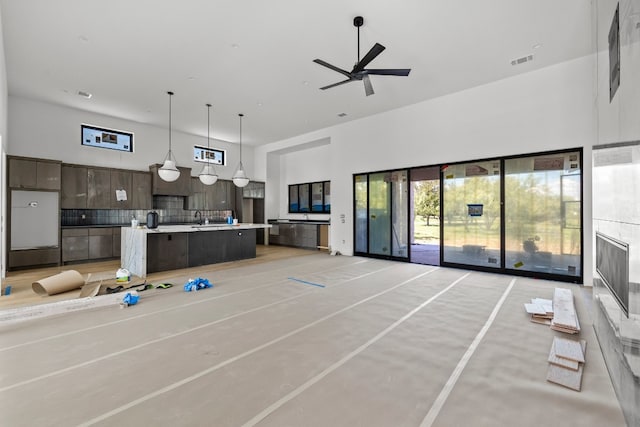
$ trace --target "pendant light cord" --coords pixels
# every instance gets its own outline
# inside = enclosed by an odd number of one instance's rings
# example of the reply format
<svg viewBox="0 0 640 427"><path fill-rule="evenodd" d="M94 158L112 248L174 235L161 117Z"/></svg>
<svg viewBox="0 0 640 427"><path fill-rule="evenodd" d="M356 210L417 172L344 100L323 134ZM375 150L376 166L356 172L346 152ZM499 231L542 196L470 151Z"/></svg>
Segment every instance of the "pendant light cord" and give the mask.
<svg viewBox="0 0 640 427"><path fill-rule="evenodd" d="M242 166L242 119L244 115L245 114L240 113L239 115L240 119L240 134L239 132L240 138L240 163Z"/></svg>
<svg viewBox="0 0 640 427"><path fill-rule="evenodd" d="M169 95L169 156L171 156L172 150L172 131L171 133L172 128L172 124L171 120L172 116L171 101L171 99L174 93L170 91L166 93L170 94Z"/></svg>
<svg viewBox="0 0 640 427"><path fill-rule="evenodd" d="M206 105L208 108L208 121L207 140L207 148L210 149L210 142L209 144L210 136L210 109L212 105L210 104L206 104ZM207 163L209 163L208 160L207 158Z"/></svg>

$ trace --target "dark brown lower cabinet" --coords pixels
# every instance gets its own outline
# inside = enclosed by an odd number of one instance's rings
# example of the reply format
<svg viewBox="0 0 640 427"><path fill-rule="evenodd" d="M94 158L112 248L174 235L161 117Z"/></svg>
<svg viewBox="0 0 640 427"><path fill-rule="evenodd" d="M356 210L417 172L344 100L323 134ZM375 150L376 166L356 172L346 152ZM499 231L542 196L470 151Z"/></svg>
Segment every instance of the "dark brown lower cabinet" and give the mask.
<svg viewBox="0 0 640 427"><path fill-rule="evenodd" d="M115 227L112 229L113 233L112 255L114 257L120 257L121 253L121 228L119 227Z"/></svg>
<svg viewBox="0 0 640 427"><path fill-rule="evenodd" d="M217 231L188 233L188 266L191 267L238 260L256 257L256 229L243 229L241 230L221 230Z"/></svg>
<svg viewBox="0 0 640 427"><path fill-rule="evenodd" d="M270 231L269 242L271 244L288 246L311 249L316 249L319 245L319 233L320 227L327 226L323 224L288 223L273 224L275 225Z"/></svg>
<svg viewBox="0 0 640 427"><path fill-rule="evenodd" d="M89 253L89 232L88 228L83 228L79 229L62 229L62 262L77 261L88 259Z"/></svg>
<svg viewBox="0 0 640 427"><path fill-rule="evenodd" d="M60 264L60 248L44 248L42 249L19 250L9 251L8 258L8 265L9 269L18 268L40 266L51 264Z"/></svg>
<svg viewBox="0 0 640 427"><path fill-rule="evenodd" d="M96 227L94 228L70 228L62 230L62 263L69 262L102 259L106 259L120 256L120 251L121 231L120 227Z"/></svg>
<svg viewBox="0 0 640 427"><path fill-rule="evenodd" d="M113 257L113 243L112 228L89 228L89 259L97 259Z"/></svg>
<svg viewBox="0 0 640 427"><path fill-rule="evenodd" d="M188 233L160 233L156 234L147 234L147 274L160 271L172 270L184 268L188 267L188 250L189 244Z"/></svg>

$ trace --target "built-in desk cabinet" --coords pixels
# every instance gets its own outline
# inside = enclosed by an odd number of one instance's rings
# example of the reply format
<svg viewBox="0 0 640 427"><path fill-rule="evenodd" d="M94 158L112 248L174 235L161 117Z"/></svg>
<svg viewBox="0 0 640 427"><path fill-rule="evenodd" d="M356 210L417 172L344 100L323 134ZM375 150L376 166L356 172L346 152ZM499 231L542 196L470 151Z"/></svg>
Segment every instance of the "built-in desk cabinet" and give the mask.
<svg viewBox="0 0 640 427"><path fill-rule="evenodd" d="M14 157L8 157L9 175L9 188L26 189L53 190L60 190L61 186L61 162L49 160Z"/></svg>

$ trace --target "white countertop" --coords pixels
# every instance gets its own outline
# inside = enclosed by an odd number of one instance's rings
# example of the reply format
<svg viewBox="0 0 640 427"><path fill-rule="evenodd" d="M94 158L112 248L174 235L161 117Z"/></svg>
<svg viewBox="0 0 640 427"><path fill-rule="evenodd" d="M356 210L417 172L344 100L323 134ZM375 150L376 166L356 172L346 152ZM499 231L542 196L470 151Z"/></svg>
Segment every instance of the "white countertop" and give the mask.
<svg viewBox="0 0 640 427"><path fill-rule="evenodd" d="M189 232L210 231L233 230L251 229L272 228L272 224L266 224L240 223L236 225L222 224L215 223L217 224L207 224L199 225L195 224L173 225L159 225L158 228L153 229L149 229L143 226L135 228L135 231L147 234L156 233L168 233ZM122 227L125 228L132 228L130 227Z"/></svg>

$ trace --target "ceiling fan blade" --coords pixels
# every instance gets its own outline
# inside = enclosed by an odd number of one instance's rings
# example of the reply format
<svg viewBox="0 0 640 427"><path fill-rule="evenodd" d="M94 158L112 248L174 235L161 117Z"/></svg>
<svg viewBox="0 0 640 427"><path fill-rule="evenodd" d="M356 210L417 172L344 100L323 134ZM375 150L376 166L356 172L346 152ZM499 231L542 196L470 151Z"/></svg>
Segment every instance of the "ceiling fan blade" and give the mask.
<svg viewBox="0 0 640 427"><path fill-rule="evenodd" d="M370 75L385 75L404 76L408 76L411 70L412 69L366 69L365 72Z"/></svg>
<svg viewBox="0 0 640 427"><path fill-rule="evenodd" d="M326 62L320 59L314 59L313 62L326 67L330 69L340 73L350 78L351 78L351 74L345 70L344 70Z"/></svg>
<svg viewBox="0 0 640 427"><path fill-rule="evenodd" d="M320 88L321 90L325 90L331 88L353 81L351 78L337 83L336 83L326 86Z"/></svg>
<svg viewBox="0 0 640 427"><path fill-rule="evenodd" d="M365 75L362 80L364 84L366 96L369 96L374 94L374 91L370 80L368 76L369 75Z"/></svg>
<svg viewBox="0 0 640 427"><path fill-rule="evenodd" d="M376 43L370 50L355 66L351 73L356 73L361 71L374 59L383 51L386 50L384 46L378 43Z"/></svg>

